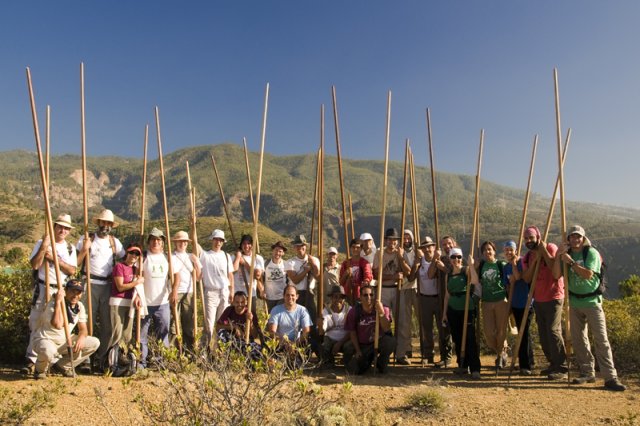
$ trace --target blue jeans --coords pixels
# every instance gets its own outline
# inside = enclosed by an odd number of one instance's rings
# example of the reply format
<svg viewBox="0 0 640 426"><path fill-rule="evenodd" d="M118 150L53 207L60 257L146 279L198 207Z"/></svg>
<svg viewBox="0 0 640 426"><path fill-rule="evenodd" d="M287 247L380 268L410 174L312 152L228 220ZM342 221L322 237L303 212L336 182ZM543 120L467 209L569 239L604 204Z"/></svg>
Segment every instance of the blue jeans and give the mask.
<svg viewBox="0 0 640 426"><path fill-rule="evenodd" d="M157 339L162 341L166 348L169 346L168 335L169 335L170 317L170 306L169 303L157 306L148 306L148 315L141 319L141 330L140 337L142 353L141 365L146 367L147 363L149 330L152 319L154 324L154 335Z"/></svg>

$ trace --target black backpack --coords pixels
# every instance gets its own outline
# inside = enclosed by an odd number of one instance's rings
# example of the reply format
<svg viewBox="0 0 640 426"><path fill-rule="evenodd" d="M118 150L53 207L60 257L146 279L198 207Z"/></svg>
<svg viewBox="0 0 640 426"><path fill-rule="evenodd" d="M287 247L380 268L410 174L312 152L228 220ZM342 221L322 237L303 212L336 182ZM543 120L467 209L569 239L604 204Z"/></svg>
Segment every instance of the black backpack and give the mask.
<svg viewBox="0 0 640 426"><path fill-rule="evenodd" d="M112 377L126 377L131 376L136 373L138 363L134 354L130 351L125 354L120 346L117 344L109 349L105 362L104 369L110 372Z"/></svg>

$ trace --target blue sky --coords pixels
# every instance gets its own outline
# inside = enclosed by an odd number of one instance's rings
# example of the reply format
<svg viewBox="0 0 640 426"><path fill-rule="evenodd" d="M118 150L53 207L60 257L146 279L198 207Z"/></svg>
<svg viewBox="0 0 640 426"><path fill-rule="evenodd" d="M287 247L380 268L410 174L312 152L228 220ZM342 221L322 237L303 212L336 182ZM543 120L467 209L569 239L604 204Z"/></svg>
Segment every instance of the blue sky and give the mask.
<svg viewBox="0 0 640 426"><path fill-rule="evenodd" d="M540 135L533 191L550 196L557 171L552 69L559 68L563 134L571 126L573 135L565 170L566 195L572 199L640 208L639 192L623 182L636 182L640 149L636 124L640 115L639 3L630 1L298 1L209 1L203 2L125 1L7 1L0 4L0 151L34 147L24 69L31 68L42 127L45 105L52 106L52 149L54 153L79 153L79 62L85 61L87 154L141 156L144 125L153 122L153 106L159 105L165 154L186 146L240 141L246 135L251 150L258 150L265 83L271 84L266 150L277 155L315 152L319 141L319 105L326 104L328 154L336 153L331 110L331 84L337 88L343 156L351 158L383 159L387 89L392 90L391 159L403 160L404 138L411 138L417 165L427 165L425 107L431 107L436 170L474 175L480 128L486 131L482 178L525 189L533 136Z"/></svg>

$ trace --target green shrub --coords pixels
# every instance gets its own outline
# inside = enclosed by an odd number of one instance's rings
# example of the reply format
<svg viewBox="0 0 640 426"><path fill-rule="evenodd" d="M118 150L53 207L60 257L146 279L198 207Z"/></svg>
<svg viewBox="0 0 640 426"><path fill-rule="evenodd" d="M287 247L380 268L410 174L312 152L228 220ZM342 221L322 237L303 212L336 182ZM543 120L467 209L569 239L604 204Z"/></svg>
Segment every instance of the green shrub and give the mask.
<svg viewBox="0 0 640 426"><path fill-rule="evenodd" d="M604 303L608 333L608 337L611 345L616 368L620 371L630 373L637 373L640 369L640 295L637 295L617 300L605 300Z"/></svg>
<svg viewBox="0 0 640 426"><path fill-rule="evenodd" d="M20 247L12 247L12 248L6 251L3 255L4 258L6 262L10 264L14 264L20 261L25 255L23 251Z"/></svg>
<svg viewBox="0 0 640 426"><path fill-rule="evenodd" d="M32 275L30 266L25 261L17 265L15 271L8 273L0 272L0 339L5 349L0 352L0 363L16 363L23 360L29 336L28 319L31 307L32 285Z"/></svg>
<svg viewBox="0 0 640 426"><path fill-rule="evenodd" d="M627 279L620 282L619 287L620 294L622 298L630 297L636 295L640 295L640 278L638 275L632 274Z"/></svg>
<svg viewBox="0 0 640 426"><path fill-rule="evenodd" d="M406 407L411 410L420 412L422 414L435 415L441 413L445 407L444 397L437 391L433 389L421 389L410 394L406 400Z"/></svg>

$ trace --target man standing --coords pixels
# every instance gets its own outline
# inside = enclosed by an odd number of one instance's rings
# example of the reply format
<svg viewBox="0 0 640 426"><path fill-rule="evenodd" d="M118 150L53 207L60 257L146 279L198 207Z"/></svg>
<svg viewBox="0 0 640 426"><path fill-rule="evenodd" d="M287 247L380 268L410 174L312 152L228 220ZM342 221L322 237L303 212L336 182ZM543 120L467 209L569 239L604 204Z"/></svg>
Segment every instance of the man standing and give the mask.
<svg viewBox="0 0 640 426"><path fill-rule="evenodd" d="M422 353L430 364L434 364L434 354L435 342L433 330L434 328L434 319L438 332L440 356L440 361L439 365L445 365L450 361L447 352L443 350L447 345L445 340L446 332L442 323L442 307L440 303L440 289L437 278L438 270L436 266L436 244L431 238L427 236L422 241L419 248L416 253L412 266L410 277L417 277L420 308L419 311L421 316L419 323L422 328L422 334L423 338L422 347Z"/></svg>
<svg viewBox="0 0 640 426"><path fill-rule="evenodd" d="M42 239L37 242L31 254L30 261L31 266L37 274L29 319L29 326L31 333L26 353L27 362L21 371L26 374L33 374L36 360L36 354L33 348L32 338L40 323L39 319L45 309L46 292L53 296L57 291L58 287L56 274L53 261L54 252L51 247L51 238L46 234ZM65 239L73 228L69 214L61 214L54 223L55 256L57 256L60 269L61 278L63 282L76 273L77 261L76 249ZM48 278L45 274L48 269Z"/></svg>
<svg viewBox="0 0 640 426"><path fill-rule="evenodd" d="M284 290L288 282L288 278L285 269L285 263L283 259L284 254L287 250L282 241L278 241L271 246L272 250L272 254L271 259L266 261L265 266L264 298L265 298L269 312L277 305L284 302Z"/></svg>
<svg viewBox="0 0 640 426"><path fill-rule="evenodd" d="M289 260L286 265L286 272L290 281L295 285L298 295L298 303L307 309L313 323L317 320L316 304L313 291L315 287L316 280L318 279L320 266L319 259L307 254L307 243L304 235L297 235L292 243L296 252L296 256Z"/></svg>
<svg viewBox="0 0 640 426"><path fill-rule="evenodd" d="M567 274L569 295L571 336L581 374L572 381L576 384L595 383L595 368L588 335L588 328L593 333L595 352L600 370L604 377L605 381L604 385L606 389L614 391L623 391L627 388L618 380L611 349L608 339L605 316L602 306L602 294L599 290L602 270L602 263L600 254L591 244L584 230L579 224L571 227L567 233L567 241L558 250L553 270L554 276L560 277L563 273L562 263L567 265Z"/></svg>
<svg viewBox="0 0 640 426"><path fill-rule="evenodd" d="M350 310L347 316L345 328L349 333L350 339L344 346L344 363L348 373L361 375L368 371L375 357L374 345L376 322L376 316L379 317L378 357L376 367L380 373L386 373L390 357L396 345L395 339L391 334L391 318L390 309L374 299L373 287L367 286L361 287L360 303Z"/></svg>
<svg viewBox="0 0 640 426"><path fill-rule="evenodd" d="M154 334L157 339L162 341L165 346L169 346L170 309L169 298L171 283L178 282L179 279L174 272L174 277L168 277L169 271L169 263L164 251L166 237L161 230L153 227L147 240L148 251L143 264L144 293L148 314L142 318L140 338L141 344L141 366L146 367L147 365L149 330L152 322L155 330ZM177 260L172 258L172 270L177 271Z"/></svg>
<svg viewBox="0 0 640 426"><path fill-rule="evenodd" d="M346 296L344 290L340 285L331 287L329 294L331 302L323 310L318 326L320 335L323 336L322 349L322 362L332 367L335 362L335 355L342 351L344 345L350 338L349 332L345 330L345 325L347 316L351 308L345 301Z"/></svg>
<svg viewBox="0 0 640 426"><path fill-rule="evenodd" d="M248 296L248 287L247 283L251 280L252 290L252 314L257 318L257 312L256 305L258 293L262 294L265 290L262 282L262 278L264 271L264 260L261 255L256 254L253 279L250 279L250 273L252 258L253 240L252 236L246 234L241 237L240 245L233 259L234 279L234 287L236 292L241 291Z"/></svg>
<svg viewBox="0 0 640 426"><path fill-rule="evenodd" d="M373 265L373 274L375 278L379 277L380 267L382 270L382 304L390 308L395 318L398 314L396 303L398 288L403 279L411 271L404 258L404 249L398 246L400 238L398 231L394 228L390 228L385 231L385 245L382 255L382 267L380 263L379 255L376 254Z"/></svg>
<svg viewBox="0 0 640 426"><path fill-rule="evenodd" d="M191 240L185 231L178 231L172 239L175 245L175 250L172 256L172 262L177 266L173 271L178 282L172 284L172 291L169 300L171 306L176 305L177 314L180 319L181 333L184 347L189 350L193 350L195 341L195 334L193 318L193 286L197 284L193 282L193 271L195 270L197 280L201 279L201 273L202 265L199 259L193 254L186 253L188 244ZM175 341L177 334L177 327L175 319L172 317L170 331L170 344ZM173 261L174 257L177 261Z"/></svg>
<svg viewBox="0 0 640 426"><path fill-rule="evenodd" d="M405 365L410 365L409 355L412 351L411 339L412 337L412 321L414 310L417 316L418 311L416 290L417 286L415 276L410 276L409 270L403 276L401 283L399 298L399 303L397 317L398 318L396 334L397 343L396 354L396 360L398 364ZM411 230L405 228L403 238L403 249L404 247L403 260L406 265L413 265L416 255L414 248L414 236Z"/></svg>
<svg viewBox="0 0 640 426"><path fill-rule="evenodd" d="M203 345L207 349L213 336L215 324L226 308L232 301L234 289L233 264L229 255L221 249L225 241L225 236L223 231L219 229L215 229L210 236L211 244L211 250L201 252L200 259L202 266L202 277L204 285L204 292L205 304L204 308L206 321L204 325L205 330L202 337Z"/></svg>
<svg viewBox="0 0 640 426"><path fill-rule="evenodd" d="M448 273L452 267L450 257L450 251L454 248L459 247L456 241L451 235L447 235L440 239L440 250L435 250L434 257L434 262L438 270L436 275L438 284L438 299L441 311L444 313L445 307L444 301L446 293L447 283L446 279ZM448 324L444 325L440 323L439 328L443 333L439 338L441 361L435 364L436 368L444 367L446 368L451 362L453 351L453 345L450 328ZM443 250L445 255L442 257Z"/></svg>
<svg viewBox="0 0 640 426"><path fill-rule="evenodd" d="M98 361L102 363L107 353L112 332L109 301L111 294L112 280L112 272L117 260L125 255L124 249L120 241L111 234L112 230L119 227L111 210L105 209L91 221L97 226L96 232L90 235L90 240L85 240L85 235L81 236L76 246L78 251L78 263L82 265L86 256L90 256L91 308L93 334L99 338L100 346L96 354ZM86 280L87 271L83 268L83 274ZM83 302L87 303L86 299L88 292Z"/></svg>
<svg viewBox="0 0 640 426"><path fill-rule="evenodd" d="M80 299L84 289L82 283L77 280L70 280L63 289L54 296L39 319L38 327L33 337L33 346L37 356L35 367L35 379L46 379L48 370L56 371L67 377L72 377L71 362L68 352L67 341L64 328L64 314L68 319L69 333L78 325L78 335L72 335L72 340L74 357L73 366L79 365L98 349L100 343L98 339L88 335L86 326L87 316L85 309Z"/></svg>
<svg viewBox="0 0 640 426"><path fill-rule="evenodd" d="M334 247L329 247L327 254L327 260L323 266L323 288L324 292L323 299L323 304L328 305L331 303L330 296L331 289L335 286L337 286L341 283L339 281L341 265L337 263L338 250Z"/></svg>
<svg viewBox="0 0 640 426"><path fill-rule="evenodd" d="M360 288L365 285L370 285L373 279L371 264L365 258L361 257L361 245L360 241L356 239L352 239L350 246L351 257L343 262L340 271L340 283L345 290L349 303L353 304L360 299Z"/></svg>
<svg viewBox="0 0 640 426"><path fill-rule="evenodd" d="M558 249L555 244L542 241L539 229L535 226L530 226L525 231L524 236L525 244L529 251L522 259L523 271L523 279L531 285L536 265L540 264L534 292L534 307L541 345L549 366L541 371L541 375L547 375L550 380L561 380L566 379L568 370L561 322L564 299L564 283L561 277L557 278L553 275L552 270L555 262L554 258Z"/></svg>

